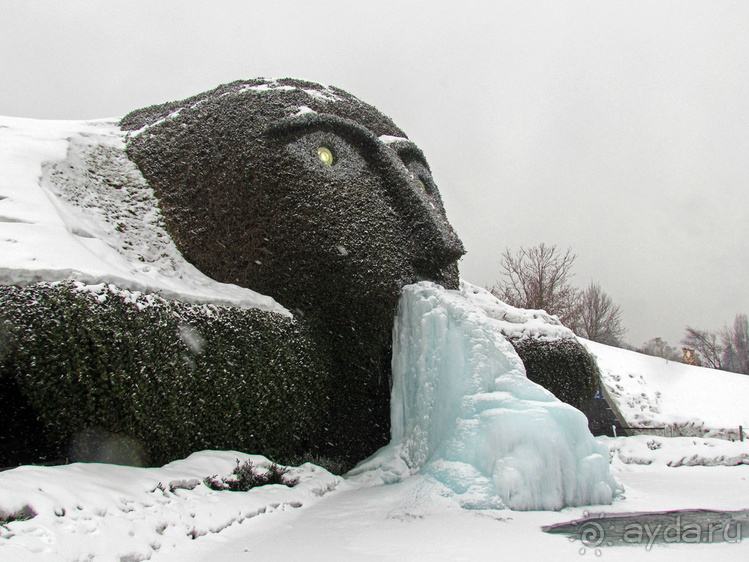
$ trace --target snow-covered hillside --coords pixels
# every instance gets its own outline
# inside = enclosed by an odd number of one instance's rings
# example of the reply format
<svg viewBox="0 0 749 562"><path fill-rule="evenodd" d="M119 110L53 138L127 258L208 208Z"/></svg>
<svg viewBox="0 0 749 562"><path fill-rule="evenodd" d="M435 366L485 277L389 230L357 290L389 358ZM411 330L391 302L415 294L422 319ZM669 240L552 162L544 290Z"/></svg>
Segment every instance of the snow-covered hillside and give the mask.
<svg viewBox="0 0 749 562"><path fill-rule="evenodd" d="M596 343L580 339L581 343L595 356L602 374L602 382L629 427L667 427L667 435L719 437L730 439L739 439L739 426L743 427L745 438L749 423L749 376L684 364Z"/></svg>

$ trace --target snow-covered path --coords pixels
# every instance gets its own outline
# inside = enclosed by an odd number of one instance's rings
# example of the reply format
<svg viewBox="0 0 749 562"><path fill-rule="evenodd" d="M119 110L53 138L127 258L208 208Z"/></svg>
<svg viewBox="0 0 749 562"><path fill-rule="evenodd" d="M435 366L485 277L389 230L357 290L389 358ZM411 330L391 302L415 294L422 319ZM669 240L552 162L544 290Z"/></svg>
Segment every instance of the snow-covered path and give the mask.
<svg viewBox="0 0 749 562"><path fill-rule="evenodd" d="M491 553L499 553L511 545L544 543L544 552L568 545L566 539L541 533L539 525L566 520L571 514L551 512L519 512L488 510L469 511L462 509L453 501L430 495L431 486L415 476L404 483L364 488L349 483L311 507L286 511L243 524L220 535L197 541L158 559L168 562L226 561L268 559L337 561L368 560L487 560Z"/></svg>
<svg viewBox="0 0 749 562"><path fill-rule="evenodd" d="M13 514L26 505L35 516L0 526L0 562L91 560L110 562L150 560L156 562L227 562L276 559L342 561L393 560L500 560L520 556L528 560L578 560L582 554L596 559L596 549L565 537L543 533L541 527L606 514L693 509L736 511L749 509L749 463L726 467L749 450L749 442L735 443L714 439L640 437L606 439L613 452L611 471L626 490L611 505L567 508L560 511L514 511L507 509L462 509L459 497L448 492L438 481L416 474L395 484L371 485L356 478L342 479L310 464L292 470L291 476L302 479L296 487L268 486L245 492L216 492L200 484L201 478L212 473L229 474L239 457L261 465L268 460L235 452L201 452L161 468L141 469L98 464L77 464L58 467L25 467L0 473L0 509ZM609 560L746 560L749 553L749 529L736 542L711 544L655 544L648 550L646 539L629 547L600 547L600 555ZM718 466L683 466L686 461Z"/></svg>
<svg viewBox="0 0 749 562"><path fill-rule="evenodd" d="M346 483L311 506L279 512L244 522L217 535L203 537L174 551L155 556L155 560L170 562L225 562L273 559L323 561L411 560L416 561L479 561L500 560L520 556L528 560L578 560L583 556L591 559L622 560L634 559L695 561L708 559L745 560L749 554L749 538L738 543L696 544L655 544L649 550L646 544L595 550L561 536L542 533L541 526L580 518L589 510L591 514L697 508L736 510L749 507L749 466L727 467L686 467L674 468L625 465L615 472L627 490L624 498L602 508L570 508L560 511L519 512L506 510L463 510L450 500L435 495L430 485L416 477L395 485L364 487Z"/></svg>

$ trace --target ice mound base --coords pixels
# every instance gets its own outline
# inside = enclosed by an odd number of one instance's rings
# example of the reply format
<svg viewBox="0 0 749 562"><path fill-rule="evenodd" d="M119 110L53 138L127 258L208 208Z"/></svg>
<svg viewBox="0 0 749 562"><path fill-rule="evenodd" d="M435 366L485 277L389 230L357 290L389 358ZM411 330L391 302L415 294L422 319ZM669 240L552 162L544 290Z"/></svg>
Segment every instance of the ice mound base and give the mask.
<svg viewBox="0 0 749 562"><path fill-rule="evenodd" d="M501 332L500 322L486 315L482 307L472 301L470 292L450 291L428 281L405 287L399 303L393 338L392 442L355 468L349 476L368 483L395 483L417 474L442 494L455 497L463 507L481 509L509 507L514 510L558 510L568 506L611 504L618 487L609 470L609 450L590 435L584 415L526 377L522 361Z"/></svg>

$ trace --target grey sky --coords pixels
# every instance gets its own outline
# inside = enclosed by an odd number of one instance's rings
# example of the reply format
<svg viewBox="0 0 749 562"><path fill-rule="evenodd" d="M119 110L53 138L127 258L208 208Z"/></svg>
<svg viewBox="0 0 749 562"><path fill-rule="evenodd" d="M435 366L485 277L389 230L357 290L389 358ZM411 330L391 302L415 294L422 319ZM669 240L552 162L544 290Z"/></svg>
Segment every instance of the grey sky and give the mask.
<svg viewBox="0 0 749 562"><path fill-rule="evenodd" d="M749 309L749 5L743 1L472 1L458 2L391 0L372 2L133 0L115 3L92 0L10 0L0 4L0 49L3 54L0 114L51 119L112 117L146 105L185 97L236 79L263 76L304 78L341 87L388 114L425 151L445 200L448 215L469 249L461 264L462 277L476 285L491 285L498 277L498 257L503 249L542 243L571 246L577 255L575 283L582 286L596 279L621 307L630 343L637 345L658 335L676 346L686 324L715 329Z"/></svg>

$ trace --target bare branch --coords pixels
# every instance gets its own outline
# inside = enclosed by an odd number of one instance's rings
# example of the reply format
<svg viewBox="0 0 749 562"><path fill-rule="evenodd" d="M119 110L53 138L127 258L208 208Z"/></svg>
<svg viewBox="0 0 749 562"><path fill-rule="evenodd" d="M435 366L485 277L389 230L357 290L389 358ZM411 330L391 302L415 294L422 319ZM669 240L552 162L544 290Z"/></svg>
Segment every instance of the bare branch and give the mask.
<svg viewBox="0 0 749 562"><path fill-rule="evenodd" d="M728 371L745 374L749 374L749 320L745 314L739 314L735 316L733 328L724 327L720 334L723 351L722 360L723 368Z"/></svg>
<svg viewBox="0 0 749 562"><path fill-rule="evenodd" d="M574 313L577 290L569 284L569 280L573 275L571 269L576 257L569 248L563 253L554 245L548 246L542 243L538 246L529 248L521 247L514 255L508 247L501 255L500 268L503 279L492 288L492 292L508 304L527 309L541 309L558 316L564 322L568 321Z"/></svg>
<svg viewBox="0 0 749 562"><path fill-rule="evenodd" d="M687 326L684 338L681 340L681 344L696 351L704 366L716 369L723 369L722 362L722 350L716 333L705 330L701 330Z"/></svg>
<svg viewBox="0 0 749 562"><path fill-rule="evenodd" d="M577 313L571 327L577 335L598 342L610 345L620 345L621 341L626 330L621 324L621 310L613 301L609 295L604 292L599 284L591 282L587 289L579 295Z"/></svg>

